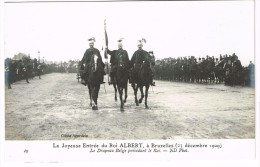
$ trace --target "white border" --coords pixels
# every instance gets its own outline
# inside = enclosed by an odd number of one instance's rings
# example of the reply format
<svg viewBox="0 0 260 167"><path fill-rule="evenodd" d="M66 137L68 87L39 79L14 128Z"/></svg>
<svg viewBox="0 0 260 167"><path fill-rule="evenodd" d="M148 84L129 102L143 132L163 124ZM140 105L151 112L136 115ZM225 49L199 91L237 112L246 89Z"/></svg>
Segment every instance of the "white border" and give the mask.
<svg viewBox="0 0 260 167"><path fill-rule="evenodd" d="M259 144L260 138L260 134L259 130L260 123L259 125L260 111L260 100L259 96L260 94L259 83L259 78L260 70L259 66L260 62L260 46L259 48L260 42L260 36L259 32L260 26L259 27L260 13L260 2L259 0L255 0L255 78L256 76L255 83L255 94L256 112L256 117L255 115L256 121L255 128L256 146L256 151L257 163L260 167L260 142Z"/></svg>
<svg viewBox="0 0 260 167"><path fill-rule="evenodd" d="M0 166L5 166L3 165L4 157L4 148L3 150L5 132L4 125L5 110L4 105L5 107L4 98L5 91L4 84L4 63L3 59L4 51L4 29L3 31L4 25L3 26L4 20L4 4L2 0L0 0L0 74L1 72L0 79L0 88L4 91L0 91L0 109L1 113L0 118L0 155Z"/></svg>

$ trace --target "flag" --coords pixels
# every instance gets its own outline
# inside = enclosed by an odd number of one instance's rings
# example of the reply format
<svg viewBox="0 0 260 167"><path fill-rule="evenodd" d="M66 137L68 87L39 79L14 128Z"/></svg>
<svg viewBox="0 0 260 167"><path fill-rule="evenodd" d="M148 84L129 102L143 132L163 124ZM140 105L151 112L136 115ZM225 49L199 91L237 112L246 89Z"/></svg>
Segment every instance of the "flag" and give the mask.
<svg viewBox="0 0 260 167"><path fill-rule="evenodd" d="M104 22L105 27L104 25L105 31L105 48L108 48L108 38L106 28L106 19ZM104 57L107 59L108 58L107 55L107 51L105 51L105 53Z"/></svg>

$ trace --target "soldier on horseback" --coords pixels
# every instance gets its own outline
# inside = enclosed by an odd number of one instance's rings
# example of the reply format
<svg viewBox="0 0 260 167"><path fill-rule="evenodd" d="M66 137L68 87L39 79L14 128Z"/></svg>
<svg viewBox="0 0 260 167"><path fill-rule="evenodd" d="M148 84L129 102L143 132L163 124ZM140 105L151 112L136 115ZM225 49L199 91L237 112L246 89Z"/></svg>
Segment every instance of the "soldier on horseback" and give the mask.
<svg viewBox="0 0 260 167"><path fill-rule="evenodd" d="M83 78L82 79L82 84L86 86L87 85L87 81L89 74L89 70L91 58L92 55L96 55L98 56L98 60L102 65L103 69L104 69L105 65L102 60L102 58L100 54L100 51L98 49L94 48L94 46L95 38L93 37L87 40L89 41L89 46L90 48L86 50L83 57L81 61L82 65L86 64L85 65L84 67L84 71L83 73L85 74ZM106 74L104 70L103 70L103 75L101 83L105 83L103 82L104 76Z"/></svg>
<svg viewBox="0 0 260 167"><path fill-rule="evenodd" d="M129 62L128 52L125 50L123 50L123 46L122 42L123 40L122 38L117 41L118 43L118 50L116 50L110 51L107 47L106 49L108 54L111 55L110 61L111 65L111 69L110 74L111 79L109 83L109 84L113 84L116 83L115 75L118 67L121 63L122 64L127 68L127 71L129 71ZM120 59L123 62L119 62ZM121 59L118 58L122 57L121 58Z"/></svg>
<svg viewBox="0 0 260 167"><path fill-rule="evenodd" d="M133 70L129 81L130 83L134 83L138 82L138 70L139 72L144 61L146 61L151 62L152 58L150 54L146 51L142 49L143 47L143 42L146 42L146 40L144 39L138 41L138 50L134 52L134 53L131 59L131 65L133 68ZM152 74L148 77L150 77L150 85L155 86L155 83L153 81L153 73L151 67L150 70L150 74Z"/></svg>
<svg viewBox="0 0 260 167"><path fill-rule="evenodd" d="M25 62L24 60L21 65L22 73L22 74L25 79L27 83L29 83L28 78L29 77L28 70L28 66Z"/></svg>

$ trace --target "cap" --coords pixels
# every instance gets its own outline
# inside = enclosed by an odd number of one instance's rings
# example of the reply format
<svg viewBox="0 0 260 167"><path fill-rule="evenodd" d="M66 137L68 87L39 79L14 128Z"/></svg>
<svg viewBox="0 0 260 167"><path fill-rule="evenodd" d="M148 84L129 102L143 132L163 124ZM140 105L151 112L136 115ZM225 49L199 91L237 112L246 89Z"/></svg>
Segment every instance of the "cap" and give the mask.
<svg viewBox="0 0 260 167"><path fill-rule="evenodd" d="M95 41L95 37L92 37L88 39L89 44L90 43L94 43Z"/></svg>
<svg viewBox="0 0 260 167"><path fill-rule="evenodd" d="M122 44L122 43L124 39L125 38L120 38L117 40L118 44Z"/></svg>
<svg viewBox="0 0 260 167"><path fill-rule="evenodd" d="M138 44L142 44L147 42L145 38L140 39L142 40L138 40Z"/></svg>
<svg viewBox="0 0 260 167"><path fill-rule="evenodd" d="M125 38L119 38L117 42L122 42L124 39Z"/></svg>

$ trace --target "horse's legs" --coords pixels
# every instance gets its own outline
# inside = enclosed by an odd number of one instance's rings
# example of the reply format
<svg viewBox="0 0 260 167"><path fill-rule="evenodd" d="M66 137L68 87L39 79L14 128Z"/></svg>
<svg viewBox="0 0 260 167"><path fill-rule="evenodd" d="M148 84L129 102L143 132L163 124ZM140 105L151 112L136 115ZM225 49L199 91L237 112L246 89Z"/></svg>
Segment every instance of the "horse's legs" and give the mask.
<svg viewBox="0 0 260 167"><path fill-rule="evenodd" d="M114 89L115 93L115 98L114 96L116 102L117 100L117 85L115 84L113 84Z"/></svg>
<svg viewBox="0 0 260 167"><path fill-rule="evenodd" d="M136 85L135 87L135 84L132 84L132 86L134 90L135 100L136 106L139 106L138 99L137 101L137 96L138 86Z"/></svg>
<svg viewBox="0 0 260 167"><path fill-rule="evenodd" d="M139 99L139 103L142 103L143 97L144 99L143 86L140 86L141 98Z"/></svg>
<svg viewBox="0 0 260 167"><path fill-rule="evenodd" d="M123 94L123 87L119 86L118 85L118 90L120 98L120 105L121 103L120 110L123 111L124 111L124 107L123 96L122 98Z"/></svg>
<svg viewBox="0 0 260 167"><path fill-rule="evenodd" d="M89 83L88 85L89 94L90 102L90 106L92 106L92 89Z"/></svg>
<svg viewBox="0 0 260 167"><path fill-rule="evenodd" d="M25 74L25 79L27 83L29 83L28 79L28 75L27 70Z"/></svg>
<svg viewBox="0 0 260 167"><path fill-rule="evenodd" d="M125 97L124 102L125 104L128 96L127 93L128 86L127 82L124 89L125 91Z"/></svg>
<svg viewBox="0 0 260 167"><path fill-rule="evenodd" d="M147 100L148 96L149 85L146 85L145 88L145 108L148 109L149 108L147 104Z"/></svg>
<svg viewBox="0 0 260 167"><path fill-rule="evenodd" d="M96 88L92 87L91 94L91 103L93 99L92 108L92 110L96 110L95 96L95 94L94 96L95 90L94 89Z"/></svg>
<svg viewBox="0 0 260 167"><path fill-rule="evenodd" d="M39 79L41 79L41 75L40 72L38 73Z"/></svg>
<svg viewBox="0 0 260 167"><path fill-rule="evenodd" d="M94 106L91 108L94 110L98 110L98 105L97 107L98 102L97 104L98 95L100 88L100 84L98 84L93 87L92 97L94 102Z"/></svg>

